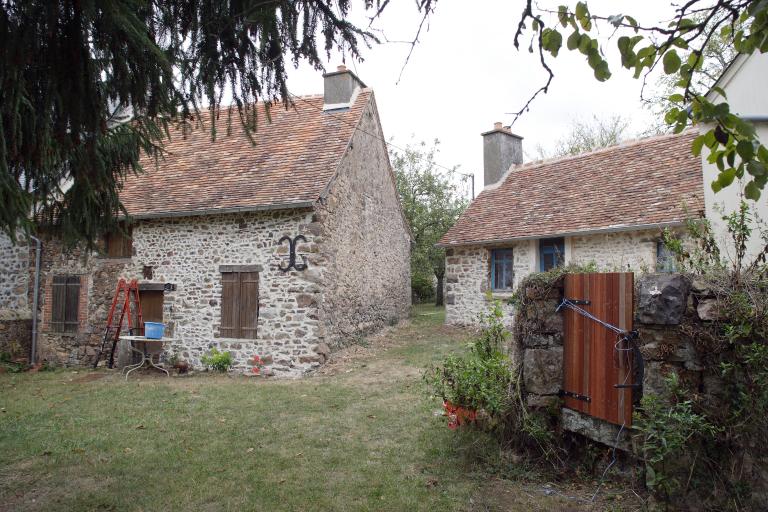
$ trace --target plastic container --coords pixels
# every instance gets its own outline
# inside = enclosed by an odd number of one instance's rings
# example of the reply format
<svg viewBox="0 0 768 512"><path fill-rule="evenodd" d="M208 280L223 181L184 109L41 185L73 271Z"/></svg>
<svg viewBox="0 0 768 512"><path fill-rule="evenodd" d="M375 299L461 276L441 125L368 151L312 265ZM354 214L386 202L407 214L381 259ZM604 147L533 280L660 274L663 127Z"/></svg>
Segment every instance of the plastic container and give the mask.
<svg viewBox="0 0 768 512"><path fill-rule="evenodd" d="M164 329L165 325L163 323L153 322L144 322L145 333L144 336L148 339L161 339L164 334Z"/></svg>

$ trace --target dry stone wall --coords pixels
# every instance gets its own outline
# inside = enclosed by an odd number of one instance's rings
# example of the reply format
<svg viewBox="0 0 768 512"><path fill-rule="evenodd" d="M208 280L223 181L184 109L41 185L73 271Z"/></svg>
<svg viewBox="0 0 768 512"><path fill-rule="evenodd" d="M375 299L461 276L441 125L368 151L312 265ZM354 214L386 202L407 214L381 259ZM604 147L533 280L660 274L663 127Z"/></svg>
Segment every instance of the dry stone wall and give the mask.
<svg viewBox="0 0 768 512"><path fill-rule="evenodd" d="M322 297L321 312L328 326L327 341L334 347L342 346L385 325L395 323L408 315L411 303L410 276L410 236L405 220L402 215L393 174L391 170L373 99L367 106L362 116L360 129L356 131L327 196L317 205L319 258L324 267L325 290Z"/></svg>
<svg viewBox="0 0 768 512"><path fill-rule="evenodd" d="M634 304L634 328L639 334L639 348L643 358L642 395L667 396L665 380L672 372L677 375L682 386L696 394L696 399L708 404L715 410L725 405L727 386L716 358L709 362L704 361L707 353L693 344L703 341L691 335L701 328L705 331L717 310L716 299L704 285L684 275L671 273L648 273L636 276ZM563 344L565 332L561 313L554 312L563 296L563 278L547 286L525 286L522 292L525 296L517 315L511 352L514 361L522 373L523 394L529 407L534 410L559 411L558 427L607 446L615 444L639 465L643 464L640 442L636 432L564 407L558 395L563 383ZM763 508L768 501L768 474L765 470L766 460L750 453L748 440L734 442L725 465L739 469L739 481L747 485L752 499ZM684 493L684 499L675 505L684 510L698 510L694 485ZM683 482L691 473L691 460L682 460L677 467L670 463L668 471L677 471Z"/></svg>
<svg viewBox="0 0 768 512"><path fill-rule="evenodd" d="M0 321L23 318L30 318L30 306L27 293L28 287L28 275L26 271L29 261L29 251L25 241L19 239L15 245L7 235L0 233L0 263L2 267L0 271Z"/></svg>

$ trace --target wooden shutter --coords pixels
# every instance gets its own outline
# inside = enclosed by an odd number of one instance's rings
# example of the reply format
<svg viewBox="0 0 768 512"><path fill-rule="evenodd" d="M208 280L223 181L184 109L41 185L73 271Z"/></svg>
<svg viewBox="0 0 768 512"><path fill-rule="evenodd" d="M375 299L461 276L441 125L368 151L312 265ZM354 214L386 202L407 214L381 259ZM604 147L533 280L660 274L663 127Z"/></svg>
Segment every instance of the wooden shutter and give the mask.
<svg viewBox="0 0 768 512"><path fill-rule="evenodd" d="M220 333L222 337L236 338L239 337L239 313L240 309L239 302L239 274L235 272L222 273L221 322Z"/></svg>
<svg viewBox="0 0 768 512"><path fill-rule="evenodd" d="M258 312L259 302L259 292L258 288L259 282L259 274L256 272L239 272L240 290L240 311L239 315L240 323L240 337L248 339L256 339L257 335Z"/></svg>
<svg viewBox="0 0 768 512"><path fill-rule="evenodd" d="M633 385L631 359L625 351L617 351L617 335L602 325L571 310L565 309L564 374L565 407L620 425L631 426L632 416L632 391L628 388L615 388L616 385ZM634 277L633 273L595 273L591 274L567 274L565 281L565 297L570 299L587 300L590 304L580 306L599 319L624 330L632 330Z"/></svg>
<svg viewBox="0 0 768 512"><path fill-rule="evenodd" d="M77 332L79 325L80 276L54 276L52 284L52 309L51 307L52 316L50 325L52 331L59 332Z"/></svg>
<svg viewBox="0 0 768 512"><path fill-rule="evenodd" d="M63 332L64 330L65 315L66 309L66 300L67 276L54 276L52 284L51 311L51 319L50 326L52 331L57 332Z"/></svg>
<svg viewBox="0 0 768 512"><path fill-rule="evenodd" d="M259 272L222 272L221 320L220 333L222 337L252 339L257 338L257 330L259 307Z"/></svg>
<svg viewBox="0 0 768 512"><path fill-rule="evenodd" d="M119 230L108 234L106 238L107 256L111 258L130 258L132 255L132 232L130 228L121 227L126 231Z"/></svg>

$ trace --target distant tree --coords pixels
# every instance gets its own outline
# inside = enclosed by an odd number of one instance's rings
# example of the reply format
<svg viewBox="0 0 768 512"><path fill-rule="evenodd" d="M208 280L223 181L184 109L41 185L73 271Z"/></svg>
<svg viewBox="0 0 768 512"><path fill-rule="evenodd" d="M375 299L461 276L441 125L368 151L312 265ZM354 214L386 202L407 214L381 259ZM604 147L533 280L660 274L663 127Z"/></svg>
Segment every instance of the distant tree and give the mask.
<svg viewBox="0 0 768 512"><path fill-rule="evenodd" d="M556 142L554 148L550 150L540 145L537 146L536 150L540 159L575 155L618 144L624 139L630 123L628 119L618 114L607 118L601 118L593 115L592 121L585 121L578 119L573 120L568 134Z"/></svg>
<svg viewBox="0 0 768 512"><path fill-rule="evenodd" d="M436 305L443 305L443 288L445 273L445 250L434 246L438 241L457 220L468 204L467 198L462 197L455 182L443 173L439 172L435 160L440 142L436 139L430 147L424 142L408 145L403 150L391 149L391 160L396 174L398 191L405 215L411 228L414 243L411 259L412 278L414 285L436 279L435 298Z"/></svg>
<svg viewBox="0 0 768 512"><path fill-rule="evenodd" d="M234 112L225 112L222 118L229 122L231 114L251 132L257 128L255 102L282 100L284 109L290 104L286 63L297 66L302 60L321 70L321 56L337 48L351 59L361 59L360 43L369 46L378 40L367 28L357 27L346 19L352 3L360 4L374 21L390 2L385 0L0 0L0 231L13 236L18 232L34 230L39 220L53 225L65 240L92 242L106 230L117 226L116 216L124 212L117 193L125 176L142 171L138 160L143 152L159 158L162 154L162 142L172 124L187 121L204 106L215 110L227 93L235 105ZM436 0L416 0L415 7L422 13L422 26ZM213 137L217 133L215 124L209 128Z"/></svg>
<svg viewBox="0 0 768 512"><path fill-rule="evenodd" d="M759 139L754 125L732 112L727 99L715 104L707 98L707 90L701 86L705 83L704 53L714 38L720 36L725 41L731 41L735 54L768 53L768 3L764 0L689 0L676 5L673 18L657 25L642 25L632 16L624 13L594 14L583 0L572 6L562 4L555 10L537 7L534 0L527 0L514 37L514 45L518 48L529 40L527 30L532 29L530 51L538 51L540 63L547 73L547 80L528 100L515 115L522 115L539 94L546 93L555 76L548 59L556 58L563 48L581 53L599 81L607 81L612 75L606 56L609 42L614 43L623 68L636 78L647 78L658 68L674 80L674 92L667 97L670 106L664 112L664 121L677 133L692 125L702 125L702 133L692 142L692 152L698 156L705 146L709 151L708 160L718 166L719 175L710 185L715 192L731 185L738 178L745 178L744 197L757 202L768 181L768 148Z"/></svg>

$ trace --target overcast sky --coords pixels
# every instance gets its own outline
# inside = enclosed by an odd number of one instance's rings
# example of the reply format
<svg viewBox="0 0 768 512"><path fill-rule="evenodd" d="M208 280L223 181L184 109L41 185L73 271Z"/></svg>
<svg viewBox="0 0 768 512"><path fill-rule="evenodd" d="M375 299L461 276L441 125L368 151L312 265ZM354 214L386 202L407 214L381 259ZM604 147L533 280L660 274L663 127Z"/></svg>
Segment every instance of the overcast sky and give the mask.
<svg viewBox="0 0 768 512"><path fill-rule="evenodd" d="M459 165L461 171L476 174L476 192L482 190L482 141L479 133L492 129L495 120L508 125L514 117L508 113L517 111L547 77L536 56L527 52L527 44L518 53L513 46L513 38L524 2L520 0L440 0L398 84L398 78L410 46L400 43L381 44L364 50L365 61L360 63L347 60L347 65L374 91L386 138L402 146L413 140L441 140L439 163L449 167ZM552 61L555 78L548 94L538 98L530 110L511 129L524 138L524 150L534 156L537 143L548 149L567 132L573 119L589 120L593 114L604 118L618 113L632 119L632 132L641 132L651 124L650 115L640 103L641 81L633 79L612 60L613 77L605 83L597 83L582 54L564 49L558 58ZM670 2L650 0L644 2L592 0L589 4L593 14L630 14L646 24L671 19L674 11ZM391 40L412 40L420 19L411 0L393 0L376 26ZM312 94L322 92L322 77L308 66L303 66L289 75L289 86L293 94ZM325 69L334 70L341 62L341 55L333 55ZM614 40L606 47L616 56ZM558 2L543 1L538 4L556 6Z"/></svg>

